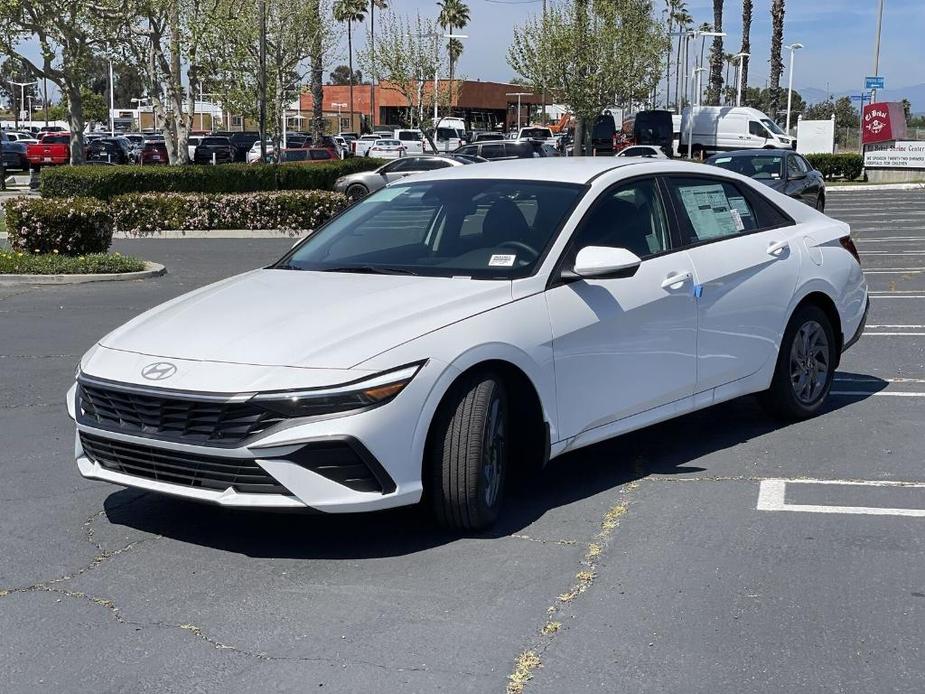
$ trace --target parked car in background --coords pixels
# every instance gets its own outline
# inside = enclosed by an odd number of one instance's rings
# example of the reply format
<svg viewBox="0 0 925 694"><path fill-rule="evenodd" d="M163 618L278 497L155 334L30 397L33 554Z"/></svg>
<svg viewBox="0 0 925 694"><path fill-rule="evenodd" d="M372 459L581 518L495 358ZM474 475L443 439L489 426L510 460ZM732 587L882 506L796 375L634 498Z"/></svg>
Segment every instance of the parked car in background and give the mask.
<svg viewBox="0 0 925 694"><path fill-rule="evenodd" d="M151 139L144 142L138 156L139 165L167 165L169 161L168 153L165 141L162 139Z"/></svg>
<svg viewBox="0 0 925 694"><path fill-rule="evenodd" d="M87 146L85 152L86 161L91 162L118 164L127 164L132 163L132 146L128 138L121 137L108 137L96 139Z"/></svg>
<svg viewBox="0 0 925 694"><path fill-rule="evenodd" d="M388 163L375 170L355 173L337 179L334 186L334 191L344 193L352 200L357 200L384 187L388 184L415 173L435 170L474 163L470 158L451 155L410 155Z"/></svg>
<svg viewBox="0 0 925 694"><path fill-rule="evenodd" d="M479 132L474 135L472 141L474 143L493 141L502 141L506 139L503 133L499 132Z"/></svg>
<svg viewBox="0 0 925 694"><path fill-rule="evenodd" d="M194 164L221 164L236 162L237 151L229 137L205 136L199 143L196 148L194 160Z"/></svg>
<svg viewBox="0 0 925 694"><path fill-rule="evenodd" d="M490 161L523 158L536 158L549 156L546 151L543 143L531 141L503 141L499 142L488 142L465 145L454 152L454 154L471 155L478 156Z"/></svg>
<svg viewBox="0 0 925 694"><path fill-rule="evenodd" d="M593 152L599 155L606 155L614 153L616 135L619 131L613 116L611 112L607 111L596 118L592 127L591 140L591 145Z"/></svg>
<svg viewBox="0 0 925 694"><path fill-rule="evenodd" d="M364 135L351 143L352 145L353 154L358 157L366 156L369 148L378 140L383 138L379 137L381 136L369 134L371 135Z"/></svg>
<svg viewBox="0 0 925 694"><path fill-rule="evenodd" d="M388 159L398 158L403 156L407 153L407 148L401 141L393 139L381 139L375 141L371 147L367 151L366 156L375 158Z"/></svg>
<svg viewBox="0 0 925 694"><path fill-rule="evenodd" d="M689 140L692 153L698 156L702 153L748 149L774 148L781 149L796 149L796 139L789 136L769 117L757 109L746 107L714 106L700 106L693 109L693 118L691 122L691 108L685 108L682 112L679 148L682 154L686 155Z"/></svg>
<svg viewBox="0 0 925 694"><path fill-rule="evenodd" d="M203 136L192 135L188 137L187 149L190 162L194 162L195 158L195 152L197 147L201 142Z"/></svg>
<svg viewBox="0 0 925 694"><path fill-rule="evenodd" d="M27 154L28 143L9 139L7 132L0 132L0 153L5 169L9 170L14 169L24 171L28 171L30 167L30 163Z"/></svg>
<svg viewBox="0 0 925 694"><path fill-rule="evenodd" d="M261 140L256 140L246 154L245 161L250 164L261 162ZM271 159L274 151L273 143L267 143L266 150L267 160Z"/></svg>
<svg viewBox="0 0 925 694"><path fill-rule="evenodd" d="M17 131L4 131L8 142L23 142L26 144L31 144L38 141L32 132L29 133Z"/></svg>
<svg viewBox="0 0 925 694"><path fill-rule="evenodd" d="M436 153L434 146L421 130L415 129L396 129L391 137L398 140L404 145L408 154L415 154Z"/></svg>
<svg viewBox="0 0 925 694"><path fill-rule="evenodd" d="M521 128L516 137L517 140L532 140L555 146L557 142L557 139L548 127L534 126Z"/></svg>
<svg viewBox="0 0 925 694"><path fill-rule="evenodd" d="M707 159L706 163L747 176L762 183L779 192L799 200L820 211L824 211L826 196L824 177L801 155L793 151L770 150L744 150L740 151L717 154Z"/></svg>
<svg viewBox="0 0 925 694"><path fill-rule="evenodd" d="M64 165L70 163L70 133L57 131L41 135L37 143L27 145L26 154L31 166L36 167L55 165Z"/></svg>
<svg viewBox="0 0 925 694"><path fill-rule="evenodd" d="M351 149L346 139L341 136L333 136L332 138L336 145L338 150L338 156L342 159L352 155Z"/></svg>
<svg viewBox="0 0 925 694"><path fill-rule="evenodd" d="M329 150L325 148L304 147L300 148L284 149L280 151L280 163L304 162L313 163L327 163L336 160Z"/></svg>
<svg viewBox="0 0 925 694"><path fill-rule="evenodd" d="M233 161L240 162L245 162L247 153L251 148L254 142L258 141L260 137L259 133L251 131L222 131L209 134L210 137L224 137L228 138L234 149L234 156Z"/></svg>
<svg viewBox="0 0 925 694"><path fill-rule="evenodd" d="M849 227L742 176L714 167L669 161L584 157L570 160L516 161L424 172L371 194L302 239L274 263L225 279L155 307L102 337L80 359L65 405L75 426L74 463L82 477L226 508L222 521L234 510L368 512L425 503L439 524L463 531L485 530L497 522L517 480L535 481L547 461L617 436L753 393L782 421L805 420L825 411L839 360L862 335L870 302L867 284ZM712 416L748 433L769 425L749 422L750 406L716 410ZM183 514L193 526L202 516L196 509L157 499L144 501L154 513ZM518 495L524 505L498 531L503 537L534 509L529 490ZM656 449L665 429L647 434ZM672 534L670 518L655 530ZM572 458L571 471L581 477L582 465Z"/></svg>
<svg viewBox="0 0 925 694"><path fill-rule="evenodd" d="M621 150L616 156L621 157L641 157L663 159L669 158L662 149L661 147L653 145L632 145Z"/></svg>

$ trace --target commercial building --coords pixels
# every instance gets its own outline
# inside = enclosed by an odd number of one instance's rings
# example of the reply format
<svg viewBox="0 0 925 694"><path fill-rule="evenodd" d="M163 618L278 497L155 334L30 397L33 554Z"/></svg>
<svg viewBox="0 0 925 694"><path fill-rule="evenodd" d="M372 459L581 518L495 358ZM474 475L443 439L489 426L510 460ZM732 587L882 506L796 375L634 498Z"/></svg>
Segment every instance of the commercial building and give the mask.
<svg viewBox="0 0 925 694"><path fill-rule="evenodd" d="M440 105L439 116L454 116L464 119L469 130L514 130L518 122L518 97L514 94L521 92L519 123L526 124L543 99L540 94L532 94L528 88L515 84L454 79L453 102L448 106ZM350 109L350 87L346 85L324 85L323 108L326 117L333 117L341 123L340 130L355 131L368 124L371 111L371 97L374 97L375 111L372 125L402 127L410 122L408 100L398 89L384 81L374 87L369 84L353 85L353 113ZM433 112L433 81L423 83L422 89L425 119L431 117ZM307 114L312 111L313 101L310 91L301 94L300 112ZM449 80L440 80L438 90L441 102L446 102L450 84Z"/></svg>

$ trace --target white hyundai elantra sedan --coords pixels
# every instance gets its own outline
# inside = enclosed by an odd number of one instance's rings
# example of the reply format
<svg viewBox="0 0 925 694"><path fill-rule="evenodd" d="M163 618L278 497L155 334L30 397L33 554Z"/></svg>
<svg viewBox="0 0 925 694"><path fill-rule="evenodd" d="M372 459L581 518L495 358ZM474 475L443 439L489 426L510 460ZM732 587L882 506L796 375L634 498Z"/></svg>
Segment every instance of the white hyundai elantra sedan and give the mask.
<svg viewBox="0 0 925 694"><path fill-rule="evenodd" d="M66 401L76 424L76 464L84 477L232 507L355 512L428 501L441 523L463 529L487 528L499 515L507 478L515 468L537 468L567 451L746 394L759 393L772 410L790 419L812 416L825 402L841 352L861 336L868 306L867 288L848 226L737 174L713 167L668 161L603 158L563 158L447 168L401 180L356 203L271 265L204 287L152 309L107 335L83 357Z"/></svg>

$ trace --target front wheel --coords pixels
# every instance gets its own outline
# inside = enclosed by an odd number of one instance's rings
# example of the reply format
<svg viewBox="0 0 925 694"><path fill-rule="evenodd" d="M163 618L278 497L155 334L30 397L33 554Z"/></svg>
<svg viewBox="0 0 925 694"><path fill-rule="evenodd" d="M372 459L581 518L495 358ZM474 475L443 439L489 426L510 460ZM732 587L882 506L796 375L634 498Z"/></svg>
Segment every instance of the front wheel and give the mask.
<svg viewBox="0 0 925 694"><path fill-rule="evenodd" d="M365 186L359 184L355 184L348 187L345 193L350 201L353 202L357 201L368 195L369 191Z"/></svg>
<svg viewBox="0 0 925 694"><path fill-rule="evenodd" d="M785 331L770 388L762 394L763 403L774 414L786 419L802 419L814 416L821 408L831 388L837 356L835 334L830 320L822 309L814 305L807 305L796 311Z"/></svg>
<svg viewBox="0 0 925 694"><path fill-rule="evenodd" d="M429 471L428 487L434 513L439 522L446 527L465 530L480 530L490 527L496 520L500 511L508 465L508 448L509 413L507 394L500 379L489 372L471 377L454 388L442 404L431 430L427 464Z"/></svg>

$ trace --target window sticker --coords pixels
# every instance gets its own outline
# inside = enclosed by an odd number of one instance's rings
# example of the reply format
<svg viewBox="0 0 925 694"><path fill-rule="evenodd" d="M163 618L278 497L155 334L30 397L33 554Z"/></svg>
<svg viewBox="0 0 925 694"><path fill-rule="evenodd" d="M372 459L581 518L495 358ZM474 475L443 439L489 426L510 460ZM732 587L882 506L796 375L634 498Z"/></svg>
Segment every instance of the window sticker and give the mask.
<svg viewBox="0 0 925 694"><path fill-rule="evenodd" d="M732 158L733 157L721 157L716 159L715 159L713 163L717 165L731 162Z"/></svg>
<svg viewBox="0 0 925 694"><path fill-rule="evenodd" d="M737 231L742 231L744 228L744 224L740 215L739 211L733 207L730 211L731 216L734 224Z"/></svg>
<svg viewBox="0 0 925 694"><path fill-rule="evenodd" d="M752 213L748 204L744 197L738 196L728 197L729 205L739 213L740 217L750 217Z"/></svg>
<svg viewBox="0 0 925 694"><path fill-rule="evenodd" d="M721 184L696 186L679 186L682 201L698 239L702 240L711 239L734 234L738 231L732 216L730 203Z"/></svg>
<svg viewBox="0 0 925 694"><path fill-rule="evenodd" d="M491 267L512 267L516 259L516 255L502 254L493 254L490 258L488 265Z"/></svg>

